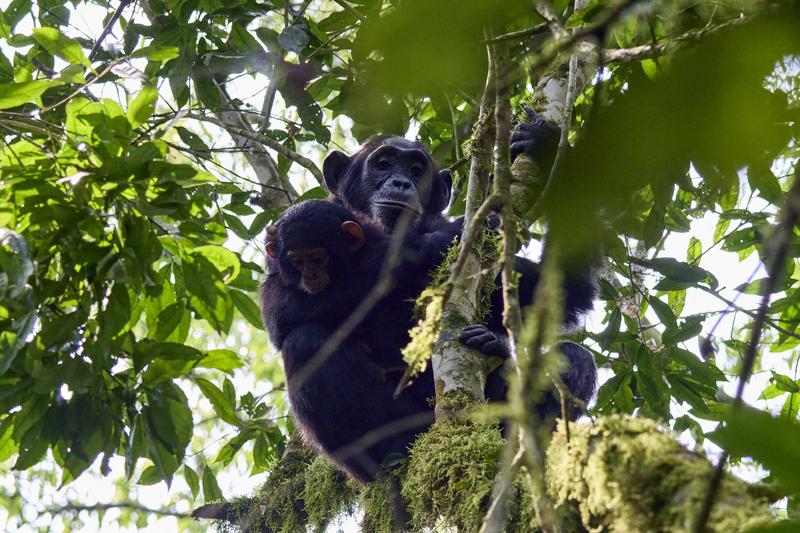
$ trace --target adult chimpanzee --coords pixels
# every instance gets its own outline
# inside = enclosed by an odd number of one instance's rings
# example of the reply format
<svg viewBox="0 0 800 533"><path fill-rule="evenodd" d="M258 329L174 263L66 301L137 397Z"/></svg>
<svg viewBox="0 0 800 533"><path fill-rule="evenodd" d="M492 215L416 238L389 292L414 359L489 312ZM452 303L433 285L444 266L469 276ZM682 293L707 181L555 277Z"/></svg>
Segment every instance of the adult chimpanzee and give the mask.
<svg viewBox="0 0 800 533"><path fill-rule="evenodd" d="M448 221L441 213L449 201L452 180L449 170L439 168L421 143L391 136L376 136L366 142L352 158L338 151L331 152L324 162L323 171L326 184L336 200L354 211L371 215L381 222L387 232L391 232L400 213L406 212L413 216L408 243L421 243L415 248L421 252L438 253L449 244L454 236L460 236L463 220ZM558 143L559 130L528 108L528 120L516 126L511 139L511 157L527 153L547 167L551 163ZM510 355L502 322L502 292L498 290L492 294L492 312L487 324L468 326L459 335L460 342L487 355L506 357ZM592 308L595 288L592 272L592 258L587 258L579 265L569 265L565 273L565 326L575 326L581 315ZM570 368L565 376L566 384L576 398L587 402L595 390L596 370L591 353L578 345L563 343L562 347ZM530 306L539 276L538 264L517 256L515 268L520 274L519 297L521 306ZM489 378L487 397L497 400L505 396L504 382Z"/></svg>
<svg viewBox="0 0 800 533"><path fill-rule="evenodd" d="M433 411L426 399L434 394L430 373L423 376L397 398L392 395L404 370L400 348L407 343L412 311L405 281L414 282L425 277L432 264L423 265L412 258L402 264L396 280L399 289L384 297L363 322L311 373L303 369L374 287L390 241L381 227L362 215L356 215L343 206L328 201L308 201L291 207L268 232L267 247L269 273L262 287L263 317L272 341L282 354L293 415L306 440L319 448L353 476L364 482L374 479L382 460L392 453L404 453L415 437L433 421Z"/></svg>

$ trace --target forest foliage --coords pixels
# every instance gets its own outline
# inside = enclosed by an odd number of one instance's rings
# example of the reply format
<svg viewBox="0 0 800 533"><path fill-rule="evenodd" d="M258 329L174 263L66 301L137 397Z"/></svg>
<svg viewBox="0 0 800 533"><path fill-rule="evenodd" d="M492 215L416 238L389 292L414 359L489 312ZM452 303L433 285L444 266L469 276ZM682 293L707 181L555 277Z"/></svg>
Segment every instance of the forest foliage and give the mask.
<svg viewBox="0 0 800 533"><path fill-rule="evenodd" d="M515 66L509 91L515 111L533 104L535 82L577 48L594 64L591 81L576 97L570 128L570 143L551 180L542 220L572 248L602 240L605 270L600 282L600 327L571 336L593 351L604 378L591 414L636 414L687 435L700 448L708 438L736 458L750 457L789 498L782 515L800 519L800 269L800 232L793 228L771 282L761 264L773 256L771 237L794 180L800 149L800 11L796 2L667 0L646 2L592 0L577 12L564 0L551 2L566 40L526 1L463 0L385 2L379 1L176 0L118 1L12 0L0 15L0 465L19 474L48 464L51 491L84 475L111 475L144 485L183 479L190 491L182 500L223 498L215 474L245 455L253 473L269 471L281 455L291 430L274 355L234 338L241 327L262 329L256 294L264 269L263 230L293 201L324 196L319 170L323 153L377 133L405 134L410 125L440 165L455 169L455 197L448 214L463 214L470 141L486 74L486 39L503 39ZM733 391L754 330L762 326L754 369L770 377L747 397L759 410L731 410ZM210 454L197 409L201 402L227 437ZM519 215L527 237L540 241L544 227L532 202ZM7 485L0 493L9 519L24 516L26 503ZM719 283L728 266L707 259L720 252L745 275L732 287ZM258 367L263 386L250 390L235 387L235 376ZM717 301L702 310L691 303L699 294ZM758 320L759 296L768 288L767 308ZM696 232L699 224L714 226L709 239ZM603 227L589 223L600 212Z"/></svg>

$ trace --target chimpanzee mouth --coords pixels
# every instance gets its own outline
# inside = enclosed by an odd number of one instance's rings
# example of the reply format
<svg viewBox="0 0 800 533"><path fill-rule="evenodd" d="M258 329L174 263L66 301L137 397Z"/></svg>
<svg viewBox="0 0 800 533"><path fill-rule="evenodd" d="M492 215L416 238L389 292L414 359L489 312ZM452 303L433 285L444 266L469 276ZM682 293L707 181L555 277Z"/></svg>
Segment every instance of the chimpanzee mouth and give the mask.
<svg viewBox="0 0 800 533"><path fill-rule="evenodd" d="M396 209L400 209L404 210L409 211L415 214L419 214L420 210L419 208L400 201L383 200L375 202L375 205L382 207L386 207Z"/></svg>

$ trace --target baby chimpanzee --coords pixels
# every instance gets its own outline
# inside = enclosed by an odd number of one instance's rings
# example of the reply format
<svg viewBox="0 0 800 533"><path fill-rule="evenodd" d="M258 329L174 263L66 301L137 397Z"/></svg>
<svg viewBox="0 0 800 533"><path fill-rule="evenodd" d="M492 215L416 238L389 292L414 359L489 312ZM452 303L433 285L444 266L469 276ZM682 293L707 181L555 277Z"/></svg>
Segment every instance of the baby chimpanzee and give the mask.
<svg viewBox="0 0 800 533"><path fill-rule="evenodd" d="M433 411L426 399L434 394L430 371L395 399L393 393L404 369L400 349L407 339L412 315L411 302L396 291L385 296L356 330L340 342L335 351L314 372L303 372L303 368L337 330L375 285L391 239L376 223L335 203L317 200L304 202L288 209L275 226L268 229L267 248L269 273L262 287L263 317L272 341L282 354L293 415L305 438L356 478L365 482L374 479L382 460L392 453L404 453L417 434L425 430L433 420ZM398 269L418 279L426 278L426 266L418 263Z"/></svg>

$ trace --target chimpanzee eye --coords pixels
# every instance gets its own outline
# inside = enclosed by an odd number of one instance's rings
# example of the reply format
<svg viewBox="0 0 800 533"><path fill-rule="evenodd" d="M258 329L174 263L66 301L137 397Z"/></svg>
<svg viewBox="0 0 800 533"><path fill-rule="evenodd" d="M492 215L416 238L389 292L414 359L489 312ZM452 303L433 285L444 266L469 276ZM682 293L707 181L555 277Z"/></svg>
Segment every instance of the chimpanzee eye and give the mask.
<svg viewBox="0 0 800 533"><path fill-rule="evenodd" d="M377 162L377 168L380 170L388 170L391 166L391 162L387 159L382 159Z"/></svg>
<svg viewBox="0 0 800 533"><path fill-rule="evenodd" d="M289 257L289 261L292 266L293 267L298 270L302 270L304 262L302 258L295 256L291 256L293 257Z"/></svg>
<svg viewBox="0 0 800 533"><path fill-rule="evenodd" d="M410 170L412 176L417 177L421 177L424 172L424 170L422 166L418 165L413 165Z"/></svg>

